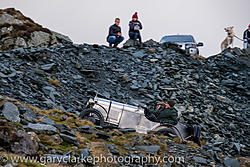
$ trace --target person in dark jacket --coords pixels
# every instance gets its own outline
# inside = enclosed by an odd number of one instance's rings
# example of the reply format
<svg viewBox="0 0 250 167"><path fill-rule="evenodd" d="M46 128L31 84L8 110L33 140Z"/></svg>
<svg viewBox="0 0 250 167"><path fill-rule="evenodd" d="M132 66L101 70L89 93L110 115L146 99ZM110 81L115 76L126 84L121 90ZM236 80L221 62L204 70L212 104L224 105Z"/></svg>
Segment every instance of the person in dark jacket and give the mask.
<svg viewBox="0 0 250 167"><path fill-rule="evenodd" d="M140 34L140 30L142 30L142 25L140 21L139 22L137 12L132 16L132 20L129 23L129 35L130 39L134 40L134 45L136 45L137 41L138 38L139 40L141 48L143 44L142 43L142 39Z"/></svg>
<svg viewBox="0 0 250 167"><path fill-rule="evenodd" d="M244 43L245 44L243 44L245 49L248 48L250 48L250 25L249 23L248 29L244 31L243 37Z"/></svg>
<svg viewBox="0 0 250 167"><path fill-rule="evenodd" d="M146 107L144 110L146 118L154 122L165 123L172 125L176 125L178 122L178 111L174 108L175 102L171 100L170 100L166 103L162 102L158 103L155 110L148 110Z"/></svg>
<svg viewBox="0 0 250 167"><path fill-rule="evenodd" d="M161 129L159 132L162 134L169 134L177 135L178 137L182 136L185 140L192 141L200 146L201 146L200 139L201 131L201 127L198 125L187 125L179 122L179 118L178 111L174 108L175 104L174 100L169 100L167 103L163 102L158 103L155 110L149 110L148 108L144 107L144 113L146 118L151 121L161 123L161 124L169 126L169 128ZM174 130L178 128L178 131Z"/></svg>
<svg viewBox="0 0 250 167"><path fill-rule="evenodd" d="M120 44L124 39L124 37L122 35L121 31L121 27L119 26L120 22L120 19L118 18L115 19L115 24L110 26L109 31L109 33L107 38L107 42L108 42L110 47L112 47L113 44L113 47L117 47L119 43Z"/></svg>

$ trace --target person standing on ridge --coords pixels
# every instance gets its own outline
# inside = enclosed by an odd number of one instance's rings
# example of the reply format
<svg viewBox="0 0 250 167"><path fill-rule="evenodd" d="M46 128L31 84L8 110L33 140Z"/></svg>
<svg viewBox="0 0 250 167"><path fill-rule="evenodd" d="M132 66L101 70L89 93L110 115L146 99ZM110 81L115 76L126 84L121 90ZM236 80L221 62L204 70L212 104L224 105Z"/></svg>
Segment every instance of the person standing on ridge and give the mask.
<svg viewBox="0 0 250 167"><path fill-rule="evenodd" d="M119 26L120 22L120 19L118 18L115 19L115 24L110 26L109 31L108 37L107 38L107 42L108 42L110 47L112 47L112 44L115 49L118 45L119 44L124 40L124 36L123 38L121 31L121 27Z"/></svg>
<svg viewBox="0 0 250 167"><path fill-rule="evenodd" d="M246 50L246 48L250 48L250 25L249 23L248 29L244 31L243 38L244 42L243 46Z"/></svg>
<svg viewBox="0 0 250 167"><path fill-rule="evenodd" d="M136 45L137 41L137 39L139 39L140 47L144 46L143 45L142 40L140 33L140 30L142 30L142 25L140 21L138 20L138 16L136 11L135 13L132 17L132 19L129 23L129 35L130 39L134 40L134 45Z"/></svg>

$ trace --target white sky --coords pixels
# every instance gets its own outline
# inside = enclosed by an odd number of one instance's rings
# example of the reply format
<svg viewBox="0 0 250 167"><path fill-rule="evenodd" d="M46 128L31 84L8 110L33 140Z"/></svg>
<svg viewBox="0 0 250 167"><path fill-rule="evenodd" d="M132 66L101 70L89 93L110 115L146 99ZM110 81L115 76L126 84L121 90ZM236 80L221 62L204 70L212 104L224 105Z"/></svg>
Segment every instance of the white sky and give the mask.
<svg viewBox="0 0 250 167"><path fill-rule="evenodd" d="M226 35L224 31L225 27L233 25L235 34L241 38L244 31L250 23L250 0L0 0L0 8L3 9L9 7L13 7L19 10L24 14L45 27L69 36L75 43L94 43L107 45L106 38L109 26L114 23L114 19L117 17L121 18L121 25L123 34L128 40L128 24L134 12L137 11L144 28L142 32L142 36L144 41L151 39L159 41L163 35L180 34L193 34L197 42L204 42L204 47L200 49L201 54L207 57L220 52L220 43L225 39ZM236 39L234 45L242 48L242 42Z"/></svg>

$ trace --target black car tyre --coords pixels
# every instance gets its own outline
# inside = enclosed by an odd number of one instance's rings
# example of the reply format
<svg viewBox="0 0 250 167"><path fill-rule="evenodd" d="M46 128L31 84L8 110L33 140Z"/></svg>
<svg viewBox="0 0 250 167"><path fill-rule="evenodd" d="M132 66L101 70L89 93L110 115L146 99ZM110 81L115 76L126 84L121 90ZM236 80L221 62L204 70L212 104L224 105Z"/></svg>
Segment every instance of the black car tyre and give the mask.
<svg viewBox="0 0 250 167"><path fill-rule="evenodd" d="M81 119L85 119L88 120L92 122L96 125L103 126L104 124L104 118L101 112L95 109L91 108L87 109L86 109L81 112L79 116Z"/></svg>

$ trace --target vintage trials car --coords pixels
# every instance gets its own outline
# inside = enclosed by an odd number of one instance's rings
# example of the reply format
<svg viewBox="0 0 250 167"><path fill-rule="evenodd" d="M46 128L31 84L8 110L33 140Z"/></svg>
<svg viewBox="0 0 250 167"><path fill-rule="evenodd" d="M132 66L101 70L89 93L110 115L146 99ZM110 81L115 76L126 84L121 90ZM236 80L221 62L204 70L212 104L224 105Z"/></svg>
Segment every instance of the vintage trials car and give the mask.
<svg viewBox="0 0 250 167"><path fill-rule="evenodd" d="M119 128L132 128L136 130L137 132L142 133L155 132L160 131L167 128L172 130L179 137L184 140L188 135L183 126L186 126L179 123L175 126L167 124L162 124L155 122L153 122L147 119L144 113L144 110L140 105L136 106L121 103L109 100L102 98L95 97L94 99L90 99L88 102L87 107L89 107L80 113L79 118L86 119L90 121L91 121L95 124L103 126L105 124L110 124L118 127Z"/></svg>

